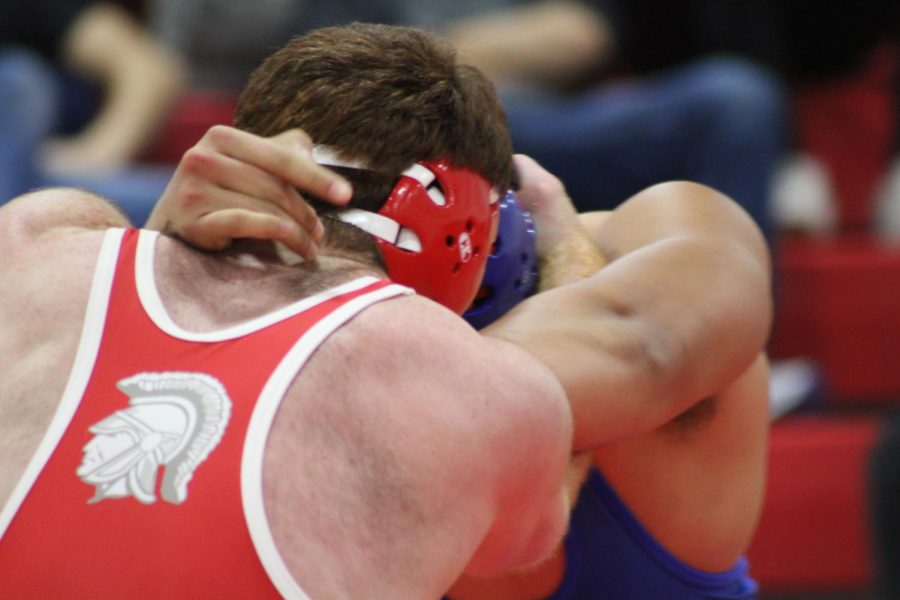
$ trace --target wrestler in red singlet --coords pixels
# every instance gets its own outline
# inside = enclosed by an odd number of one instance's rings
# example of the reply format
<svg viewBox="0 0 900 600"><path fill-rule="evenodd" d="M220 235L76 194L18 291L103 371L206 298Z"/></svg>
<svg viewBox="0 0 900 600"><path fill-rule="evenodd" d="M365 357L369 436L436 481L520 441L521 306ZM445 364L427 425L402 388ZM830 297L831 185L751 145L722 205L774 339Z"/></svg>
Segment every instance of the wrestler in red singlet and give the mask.
<svg viewBox="0 0 900 600"><path fill-rule="evenodd" d="M310 355L327 336L368 305L410 290L372 277L360 278L239 325L211 333L191 333L180 328L167 315L153 281L154 232L121 229L108 231L97 265L80 345L63 397L49 430L0 517L0 589L5 597L90 597L131 598L190 597L224 598L307 597L287 570L273 542L262 500L262 458L269 429L283 394Z"/></svg>

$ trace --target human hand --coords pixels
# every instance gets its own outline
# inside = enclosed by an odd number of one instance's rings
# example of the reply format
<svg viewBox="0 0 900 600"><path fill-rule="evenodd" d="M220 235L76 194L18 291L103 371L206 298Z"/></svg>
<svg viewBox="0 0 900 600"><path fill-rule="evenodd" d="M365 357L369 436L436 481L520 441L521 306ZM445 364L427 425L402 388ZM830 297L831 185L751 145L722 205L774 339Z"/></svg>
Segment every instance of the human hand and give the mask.
<svg viewBox="0 0 900 600"><path fill-rule="evenodd" d="M522 154L518 154L513 157L519 176L520 187L516 194L525 209L531 212L537 232L538 269L540 274L538 291L547 290L592 275L606 265L606 260L582 223L561 181L531 158Z"/></svg>
<svg viewBox="0 0 900 600"><path fill-rule="evenodd" d="M565 240L581 232L577 213L568 196L561 181L531 158L518 153L513 159L519 178L520 188L515 192L524 209L530 212L536 223L537 237L537 251L539 255L544 255Z"/></svg>
<svg viewBox="0 0 900 600"><path fill-rule="evenodd" d="M542 167L534 160L524 155L515 155L514 160L521 184L517 195L524 208L532 213L537 233L536 246L540 274L539 292L577 280L594 273L605 265L606 261L586 230L561 181Z"/></svg>
<svg viewBox="0 0 900 600"><path fill-rule="evenodd" d="M312 157L312 140L301 129L293 129L269 138L264 138L230 127L218 125L211 128L196 145L185 153L171 181L147 222L147 227L175 233L188 242L203 249L215 250L225 248L236 238L268 239L280 242L306 259L314 258L318 250L317 244L325 230L314 211L301 195L298 188L335 204L347 204L352 194L350 184L334 172L315 163Z"/></svg>

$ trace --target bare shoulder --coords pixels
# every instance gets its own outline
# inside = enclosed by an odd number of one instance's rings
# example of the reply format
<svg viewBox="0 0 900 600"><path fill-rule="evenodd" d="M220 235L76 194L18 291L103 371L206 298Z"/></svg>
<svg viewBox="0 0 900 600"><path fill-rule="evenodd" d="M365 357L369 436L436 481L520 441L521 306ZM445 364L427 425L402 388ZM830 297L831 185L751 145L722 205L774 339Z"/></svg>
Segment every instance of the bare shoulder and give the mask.
<svg viewBox="0 0 900 600"><path fill-rule="evenodd" d="M358 561L381 561L370 566L385 585L391 577L392 565L419 564L421 547L434 553L432 564L448 564L481 554L484 570L519 564L550 552L564 525L547 522L548 507L558 496L571 444L571 419L563 392L553 376L528 354L503 342L485 339L454 314L422 297L402 297L381 302L363 311L324 342L307 363L282 406L270 437L270 449L280 446L285 457L291 457L291 475L329 487L345 476L344 487L359 491L360 502L343 495L343 506L328 505L343 515L355 515L356 528L345 532L336 519L328 535L346 535L349 548L361 536L379 540L379 556L360 554ZM467 564L456 564L445 572L445 590ZM312 458L298 471L298 455ZM406 532L396 545L386 543L398 537L392 532ZM298 428L297 423L307 432L302 438L294 435ZM319 513L317 524L328 521Z"/></svg>
<svg viewBox="0 0 900 600"><path fill-rule="evenodd" d="M67 318L76 318L80 313L104 230L110 227L128 225L127 221L112 204L96 195L78 189L56 188L31 193L18 197L0 208L0 277L16 284L4 286L0 294L0 316L15 324L15 315L21 313L32 315L42 307L49 311L64 311ZM32 318L27 321L37 327L39 321Z"/></svg>
<svg viewBox="0 0 900 600"><path fill-rule="evenodd" d="M564 393L555 376L531 354L510 343L481 335L455 314L422 297L410 296L379 303L365 311L336 333L322 350L331 360L320 362L325 371L339 370L354 375L341 383L348 393L381 394L412 419L443 414L444 421L422 420L422 426L454 426L444 430L457 436L467 435L473 438L469 446L472 451L483 451L492 445L503 445L504 456L533 447L544 439L553 440L569 427L569 412Z"/></svg>
<svg viewBox="0 0 900 600"><path fill-rule="evenodd" d="M78 332L97 256L103 237L102 229L128 223L111 204L95 195L77 189L59 188L35 192L18 197L0 208L0 277L9 284L0 288L0 321L3 325L5 335L0 347L0 357L5 359L4 364L12 368L32 351L44 351L50 339L60 352L71 350L68 345L71 332Z"/></svg>
<svg viewBox="0 0 900 600"><path fill-rule="evenodd" d="M0 208L0 250L5 255L27 249L29 244L46 235L73 229L102 229L129 225L127 218L109 201L97 195L76 188L52 188L29 193L15 198Z"/></svg>
<svg viewBox="0 0 900 600"><path fill-rule="evenodd" d="M401 408L396 418L424 434L421 443L436 460L428 474L433 491L442 488L449 497L459 497L460 482L468 482L470 493L477 499L479 490L496 508L490 530L466 570L474 574L487 574L543 558L557 540L566 519L561 484L571 448L572 420L566 396L555 376L531 354L510 343L481 335L457 316L427 300L415 296L377 306L346 333L377 342L377 359L364 369L370 382L391 382L389 395L383 400ZM434 475L444 470L444 479Z"/></svg>
<svg viewBox="0 0 900 600"><path fill-rule="evenodd" d="M373 359L362 370L372 377L388 377L399 385L420 389L425 387L454 399L451 408L465 406L466 411L478 410L481 419L473 420L473 426L495 429L483 420L496 416L504 419L531 418L531 411L545 418L547 412L566 407L564 394L554 375L531 354L508 342L481 335L456 315L437 305L420 297L409 297L375 306L345 330L347 341L355 346L356 340L371 340Z"/></svg>
<svg viewBox="0 0 900 600"><path fill-rule="evenodd" d="M0 208L0 277L5 283L0 289L0 392L0 442L5 460L0 462L0 477L5 485L0 485L0 498L5 497L11 483L16 481L52 415L74 357L97 255L103 235L99 227L123 223L112 206L93 195L77 190L58 189L32 193L18 198ZM15 406L28 406L28 411L16 411Z"/></svg>

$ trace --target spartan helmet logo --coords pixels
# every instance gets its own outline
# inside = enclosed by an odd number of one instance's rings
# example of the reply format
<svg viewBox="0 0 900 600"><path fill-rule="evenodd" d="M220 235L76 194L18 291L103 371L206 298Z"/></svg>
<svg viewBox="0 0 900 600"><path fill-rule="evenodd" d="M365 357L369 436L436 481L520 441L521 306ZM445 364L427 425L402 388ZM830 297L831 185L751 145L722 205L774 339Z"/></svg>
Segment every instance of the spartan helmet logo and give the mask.
<svg viewBox="0 0 900 600"><path fill-rule="evenodd" d="M90 504L105 499L133 496L145 505L156 501L155 489L158 468L166 466L160 489L163 500L178 505L187 499L187 485L196 469L220 442L231 415L231 402L222 384L208 375L197 373L167 372L162 373L142 373L118 382L117 387L130 397L129 407L118 411L91 426L89 430L95 436L84 448L84 457L76 473L84 483L97 487Z"/></svg>

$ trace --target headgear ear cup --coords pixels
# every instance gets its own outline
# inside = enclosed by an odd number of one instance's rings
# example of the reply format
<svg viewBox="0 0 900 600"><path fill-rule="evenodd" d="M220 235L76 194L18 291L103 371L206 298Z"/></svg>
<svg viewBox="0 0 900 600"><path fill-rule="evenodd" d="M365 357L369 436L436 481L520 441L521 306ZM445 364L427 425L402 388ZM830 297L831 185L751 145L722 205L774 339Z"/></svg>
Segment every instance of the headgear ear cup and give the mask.
<svg viewBox="0 0 900 600"><path fill-rule="evenodd" d="M377 240L389 275L397 283L410 286L420 293L460 314L471 305L483 278L485 266L497 228L498 214L497 203L490 203L491 184L472 170L452 166L443 161L421 163L435 178L440 194L421 181L408 176L403 176L378 214L392 219L418 236L421 249L418 253L406 250L382 239Z"/></svg>
<svg viewBox="0 0 900 600"><path fill-rule="evenodd" d="M487 262L484 278L474 304L463 316L477 330L490 324L536 290L538 279L538 271L535 247L536 237L536 228L530 213L522 209L514 193L510 190L499 202L499 226L496 241Z"/></svg>
<svg viewBox="0 0 900 600"><path fill-rule="evenodd" d="M451 165L447 160L415 163L403 173L387 200L377 214L354 209L337 214L338 218L355 225L374 235L389 277L394 281L404 285L460 314L470 306L480 286L491 245L497 232L499 208L497 202L491 202L491 183L471 169ZM328 147L316 146L312 151L319 164L366 169L362 163L343 161Z"/></svg>

